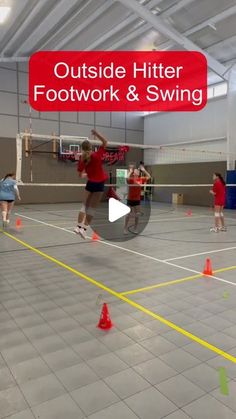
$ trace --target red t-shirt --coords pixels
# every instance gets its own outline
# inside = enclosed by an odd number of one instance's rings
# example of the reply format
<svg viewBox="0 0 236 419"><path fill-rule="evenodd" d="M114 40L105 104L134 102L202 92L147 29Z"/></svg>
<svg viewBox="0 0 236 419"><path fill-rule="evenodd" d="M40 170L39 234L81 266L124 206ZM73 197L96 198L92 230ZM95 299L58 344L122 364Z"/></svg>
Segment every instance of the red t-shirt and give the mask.
<svg viewBox="0 0 236 419"><path fill-rule="evenodd" d="M226 186L219 180L221 179L217 179L214 183L213 188L213 192L215 193L214 197L215 205L222 206L226 205L225 204L226 196Z"/></svg>
<svg viewBox="0 0 236 419"><path fill-rule="evenodd" d="M133 201L140 201L141 199L141 195L142 187L136 186L129 186L128 196L128 200ZM131 178L127 179L127 183L130 185L137 185L137 183L141 185L145 184L147 182L147 178L145 177L140 177L136 178L130 177Z"/></svg>
<svg viewBox="0 0 236 419"><path fill-rule="evenodd" d="M91 155L89 163L87 164L83 162L81 156L77 167L78 172L82 172L85 171L87 175L89 181L94 182L104 182L108 177L106 173L103 168L103 165L102 158L105 151L104 147L100 147L97 152L93 152Z"/></svg>

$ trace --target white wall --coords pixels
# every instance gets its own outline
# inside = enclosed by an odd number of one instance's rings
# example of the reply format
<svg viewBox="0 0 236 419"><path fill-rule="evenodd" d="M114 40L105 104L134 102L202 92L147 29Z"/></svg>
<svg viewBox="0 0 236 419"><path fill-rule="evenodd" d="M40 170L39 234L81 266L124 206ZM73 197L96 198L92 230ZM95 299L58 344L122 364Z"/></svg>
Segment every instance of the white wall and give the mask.
<svg viewBox="0 0 236 419"><path fill-rule="evenodd" d="M39 112L32 110L32 124L33 132L51 135L52 131L59 135L61 134L68 135L89 136L90 130L96 126L99 130L109 137L111 141L119 141L143 144L143 118L140 113L104 112L99 112L95 113L91 112L63 112L59 113L55 112ZM18 131L23 131L30 128L29 117L29 105L22 103L28 99L28 77L27 64L10 64L0 63L0 137L15 137Z"/></svg>
<svg viewBox="0 0 236 419"><path fill-rule="evenodd" d="M226 137L226 110L227 102L225 98L221 98L221 99L210 101L204 109L198 112L184 112L151 114L145 117L144 126L144 144L167 144L184 141L190 141L208 138L219 137Z"/></svg>
<svg viewBox="0 0 236 419"><path fill-rule="evenodd" d="M208 102L207 106L201 112L191 112L163 113L151 114L145 117L144 124L144 144L153 145L164 145L173 144L173 149L169 146L163 158L165 152L154 152L150 150L145 151L145 162L148 164L194 161L205 161L226 160L227 144L226 140L227 130L226 126L227 118L227 102L226 97ZM199 140L206 139L213 139L226 138L221 140L209 141L198 143ZM195 150L199 150L199 153L191 152L191 149ZM225 154L221 156L214 152L221 152ZM174 143L186 143L180 146ZM182 153L179 149L186 149ZM177 149L177 151L172 150Z"/></svg>

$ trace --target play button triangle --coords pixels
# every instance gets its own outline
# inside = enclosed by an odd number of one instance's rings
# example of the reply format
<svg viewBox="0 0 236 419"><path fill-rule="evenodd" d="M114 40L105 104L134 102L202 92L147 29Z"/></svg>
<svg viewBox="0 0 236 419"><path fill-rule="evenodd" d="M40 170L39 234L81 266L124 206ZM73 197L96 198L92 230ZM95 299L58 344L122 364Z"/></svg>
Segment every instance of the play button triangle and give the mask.
<svg viewBox="0 0 236 419"><path fill-rule="evenodd" d="M108 214L109 222L113 222L123 217L129 213L130 213L130 209L128 206L113 198L110 198L109 201L109 209Z"/></svg>

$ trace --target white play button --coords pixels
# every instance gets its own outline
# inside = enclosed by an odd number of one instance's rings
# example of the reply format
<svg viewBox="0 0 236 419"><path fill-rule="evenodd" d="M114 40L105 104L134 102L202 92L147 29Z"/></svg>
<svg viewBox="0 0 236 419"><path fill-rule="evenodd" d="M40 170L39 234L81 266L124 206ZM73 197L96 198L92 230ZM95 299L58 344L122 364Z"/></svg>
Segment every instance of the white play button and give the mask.
<svg viewBox="0 0 236 419"><path fill-rule="evenodd" d="M119 218L123 217L129 213L130 213L130 209L128 206L113 198L110 198L109 201L109 214L108 219L109 217L109 222L113 222L119 219Z"/></svg>

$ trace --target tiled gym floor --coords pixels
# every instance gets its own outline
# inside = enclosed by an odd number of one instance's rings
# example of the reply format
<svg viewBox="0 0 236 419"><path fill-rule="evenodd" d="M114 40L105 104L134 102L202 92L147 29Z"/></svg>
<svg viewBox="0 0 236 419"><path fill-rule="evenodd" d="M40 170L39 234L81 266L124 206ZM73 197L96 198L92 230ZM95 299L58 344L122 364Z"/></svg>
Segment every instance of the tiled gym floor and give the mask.
<svg viewBox="0 0 236 419"><path fill-rule="evenodd" d="M209 229L212 223L212 214L206 209L192 208L193 215L189 218L184 207L174 209L166 205L153 205L150 223L143 233L132 240L111 245L88 240L84 242L72 233L77 208L76 204L24 206L15 209L20 215L23 224L20 230L15 230L15 215L7 234L0 232L0 419L162 419L236 419L236 297L236 217L234 212L227 211L228 233L210 234ZM108 303L114 327L105 333L97 327L103 301ZM211 257L215 277L204 277L200 275L207 257ZM219 367L224 367L228 380L228 394L223 394ZM129 294L125 292L153 286L154 287ZM79 276L81 272L90 278L84 279ZM176 283L171 281L193 277ZM97 286L89 280L99 281ZM108 292L103 289L103 285L109 288ZM165 286L154 286L169 282Z"/></svg>

